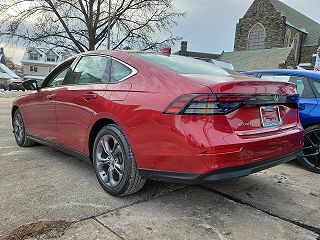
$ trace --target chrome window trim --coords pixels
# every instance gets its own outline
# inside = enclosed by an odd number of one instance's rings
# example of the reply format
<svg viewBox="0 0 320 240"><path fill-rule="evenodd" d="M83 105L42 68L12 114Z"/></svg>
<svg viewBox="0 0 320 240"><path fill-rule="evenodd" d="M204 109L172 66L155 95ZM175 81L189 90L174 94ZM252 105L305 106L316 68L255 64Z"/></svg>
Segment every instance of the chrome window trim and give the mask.
<svg viewBox="0 0 320 240"><path fill-rule="evenodd" d="M124 81L130 78L138 73L138 70L130 65L112 56L104 54L80 54L78 55L72 56L65 60L55 67L53 69L47 76L47 77L55 70L62 65L62 64L72 60L73 58L73 61L71 65L69 67L73 70L81 59L82 57L93 56L97 56L106 57L114 60L124 65L129 68L132 72L127 76L121 79L116 82L107 82L95 83L98 84L116 84ZM88 85L93 83L86 83L84 84L63 84L59 86L69 86L84 85ZM40 88L43 89L58 87L58 86L51 87L47 86L43 87ZM42 81L42 85L44 83L45 79Z"/></svg>

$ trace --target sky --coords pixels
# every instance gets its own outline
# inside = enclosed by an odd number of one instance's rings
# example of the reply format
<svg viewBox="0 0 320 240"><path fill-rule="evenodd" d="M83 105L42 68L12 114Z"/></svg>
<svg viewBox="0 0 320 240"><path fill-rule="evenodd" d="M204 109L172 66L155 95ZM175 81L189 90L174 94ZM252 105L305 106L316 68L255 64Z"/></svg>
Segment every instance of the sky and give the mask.
<svg viewBox="0 0 320 240"><path fill-rule="evenodd" d="M173 33L184 38L182 39L188 41L188 50L191 51L207 52L212 53L220 53L223 51L232 51L233 49L234 39L236 24L245 13L253 1L254 0L174 0L175 7L180 10L187 12L186 17L178 20L178 25L173 29ZM320 23L320 0L282 0L283 2L301 12L311 18ZM22 47L4 45L7 56L11 57L18 64L22 58L24 50ZM179 50L181 43L177 43L173 50Z"/></svg>
<svg viewBox="0 0 320 240"><path fill-rule="evenodd" d="M254 0L175 0L176 7L187 12L187 16L179 21L175 33L181 36L184 40L188 41L188 50L193 51L216 53L220 53L223 51L232 51L234 42L235 31L236 25L243 16ZM283 0L281 1L292 7L316 21L320 23L320 0ZM174 49L180 49L179 43Z"/></svg>

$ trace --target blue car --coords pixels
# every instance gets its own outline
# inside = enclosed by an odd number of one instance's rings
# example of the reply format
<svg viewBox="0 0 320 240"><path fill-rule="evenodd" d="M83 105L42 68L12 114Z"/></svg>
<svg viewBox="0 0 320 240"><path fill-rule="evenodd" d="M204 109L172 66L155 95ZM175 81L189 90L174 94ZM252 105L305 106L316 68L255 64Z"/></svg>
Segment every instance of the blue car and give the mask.
<svg viewBox="0 0 320 240"><path fill-rule="evenodd" d="M243 72L243 74L266 80L275 81L283 81L295 83L297 85L297 89L300 96L300 101L299 105L301 122L305 129L304 140L305 146L303 150L303 156L298 159L301 164L309 170L320 174L320 72L312 71L288 70L257 70L255 71Z"/></svg>

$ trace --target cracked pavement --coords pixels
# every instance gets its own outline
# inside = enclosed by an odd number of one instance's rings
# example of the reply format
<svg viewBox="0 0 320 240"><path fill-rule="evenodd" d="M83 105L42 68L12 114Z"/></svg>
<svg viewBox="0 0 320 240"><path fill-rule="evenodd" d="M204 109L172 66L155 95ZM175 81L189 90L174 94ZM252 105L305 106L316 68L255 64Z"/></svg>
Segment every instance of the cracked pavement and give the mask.
<svg viewBox="0 0 320 240"><path fill-rule="evenodd" d="M21 148L16 145L11 131L10 116L11 101L20 93L15 92L9 93L0 93L0 158L1 162L0 175L0 235L0 239L157 239L296 239L320 239L320 175L306 171L294 162L284 164L250 176L229 181L212 183L201 186L189 186L151 181L137 194L123 198L115 198L105 193L98 183L90 164L44 146L37 146L29 148ZM52 235L38 234L12 237L9 232L24 225L46 221L60 221L70 222L70 226Z"/></svg>

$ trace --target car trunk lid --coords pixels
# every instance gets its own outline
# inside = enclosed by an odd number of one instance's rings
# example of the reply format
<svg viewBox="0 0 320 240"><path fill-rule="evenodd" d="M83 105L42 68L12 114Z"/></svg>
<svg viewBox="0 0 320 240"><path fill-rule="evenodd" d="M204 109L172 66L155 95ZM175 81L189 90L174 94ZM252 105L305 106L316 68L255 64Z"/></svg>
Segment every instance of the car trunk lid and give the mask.
<svg viewBox="0 0 320 240"><path fill-rule="evenodd" d="M182 75L185 79L207 86L217 98L224 110L224 115L229 126L241 137L249 137L267 134L271 132L285 131L296 126L299 122L298 109L297 111L298 97L296 87L293 83L270 81L262 81L258 79L245 76L234 76L224 77L204 75Z"/></svg>

